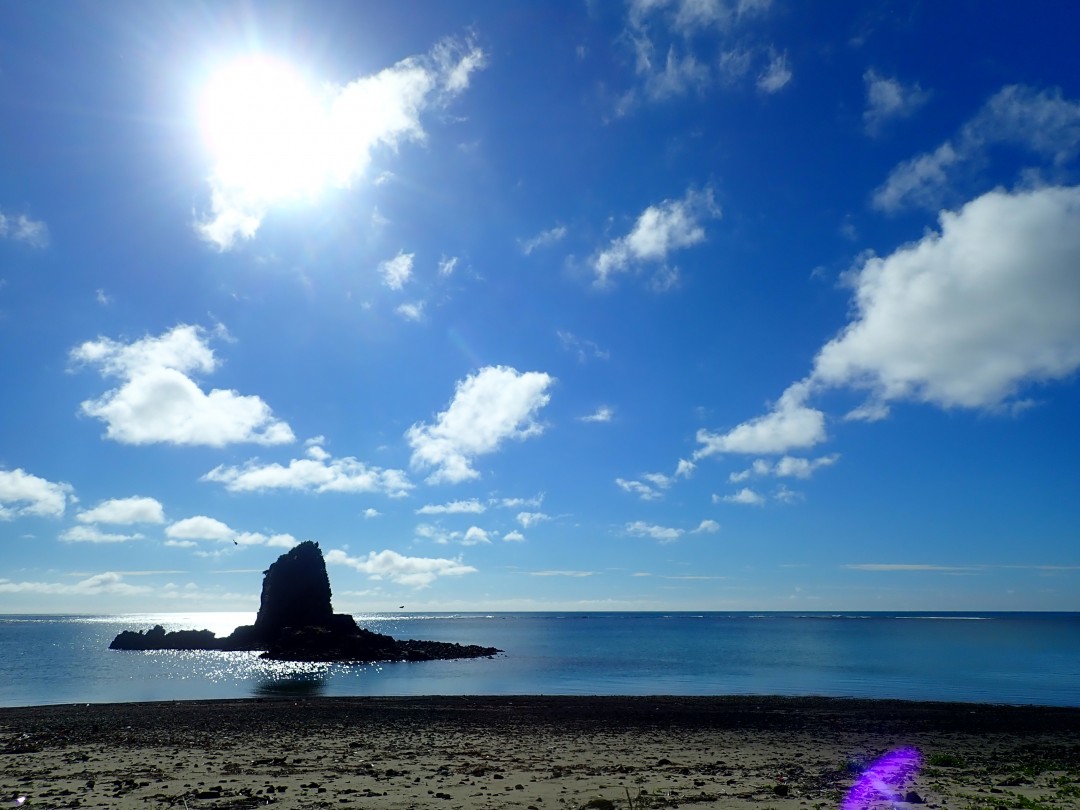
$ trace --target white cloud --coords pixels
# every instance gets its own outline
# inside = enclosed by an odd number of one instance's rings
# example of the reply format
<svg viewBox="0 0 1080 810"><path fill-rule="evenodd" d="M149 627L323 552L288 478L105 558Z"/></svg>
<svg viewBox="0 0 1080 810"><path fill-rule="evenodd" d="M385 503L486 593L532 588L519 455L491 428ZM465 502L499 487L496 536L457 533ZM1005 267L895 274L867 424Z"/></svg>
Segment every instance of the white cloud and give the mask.
<svg viewBox="0 0 1080 810"><path fill-rule="evenodd" d="M425 304L422 302L405 303L398 306L395 311L399 316L409 321L417 322L423 320L423 312Z"/></svg>
<svg viewBox="0 0 1080 810"><path fill-rule="evenodd" d="M578 418L579 421L590 423L608 423L612 421L614 413L613 409L607 406L599 406L595 412Z"/></svg>
<svg viewBox="0 0 1080 810"><path fill-rule="evenodd" d="M384 285L394 290L401 290L405 284L411 279L413 263L415 254L399 252L394 258L381 262L378 267L379 272L382 276Z"/></svg>
<svg viewBox="0 0 1080 810"><path fill-rule="evenodd" d="M130 497L104 501L91 509L80 511L75 518L83 523L102 523L116 525L128 525L140 523L160 524L165 522L162 504L152 497Z"/></svg>
<svg viewBox="0 0 1080 810"><path fill-rule="evenodd" d="M132 534L110 533L101 531L96 525L78 525L70 528L61 533L59 537L64 542L112 543L117 543L143 539L143 535L138 533Z"/></svg>
<svg viewBox="0 0 1080 810"><path fill-rule="evenodd" d="M0 239L9 239L27 244L33 247L41 248L47 246L49 239L48 229L45 223L41 221L33 220L22 214L15 216L9 216L0 210Z"/></svg>
<svg viewBox="0 0 1080 810"><path fill-rule="evenodd" d="M714 495L713 498L714 502L721 502L737 504L760 506L764 504L766 499L751 488L743 488L735 494L721 497Z"/></svg>
<svg viewBox="0 0 1080 810"><path fill-rule="evenodd" d="M352 457L330 458L318 444L308 449L309 458L291 460L287 467L275 462L265 464L252 460L241 466L219 466L202 476L200 480L223 484L227 490L234 492L264 492L276 490L288 490L312 492L382 493L392 497L403 497L414 487L403 470L381 468L368 465Z"/></svg>
<svg viewBox="0 0 1080 810"><path fill-rule="evenodd" d="M404 142L425 140L422 118L468 88L471 75L485 66L485 54L471 42L447 39L435 46L428 55L410 57L373 75L361 77L342 87L325 87L321 93L304 99L305 113L301 121L280 121L284 109L275 110L272 103L254 112L269 119L268 124L288 128L280 137L256 150L256 144L230 139L230 152L221 156L209 179L211 195L210 210L196 226L201 236L223 251L255 235L268 211L283 200L308 196L312 187L350 188L365 177L377 149L395 150ZM298 170L291 182L267 183L268 178L282 179L282 165Z"/></svg>
<svg viewBox="0 0 1080 810"><path fill-rule="evenodd" d="M873 195L873 205L882 211L893 212L909 207L940 208L948 195L951 172L966 164L986 162L991 156L990 148L999 144L1017 147L1059 167L1076 158L1080 150L1080 103L1064 99L1059 89L1039 91L1019 84L1005 87L988 100L975 117L966 123L954 139L945 142L932 151L918 155L898 165Z"/></svg>
<svg viewBox="0 0 1080 810"><path fill-rule="evenodd" d="M325 555L326 563L333 565L344 565L352 568L374 580L387 579L395 583L420 588L428 586L441 576L458 576L477 572L476 568L463 564L460 558L455 560L438 558L407 557L391 550L370 553L365 557L351 557L341 550L330 550Z"/></svg>
<svg viewBox="0 0 1080 810"><path fill-rule="evenodd" d="M267 535L260 532L237 532L221 521L205 516L196 516L175 522L165 529L165 535L169 540L166 545L188 548L196 545L193 541L209 541L221 543L232 542L239 546L265 545L271 547L292 548L301 541L289 534L279 534Z"/></svg>
<svg viewBox="0 0 1080 810"><path fill-rule="evenodd" d="M416 510L417 514L423 514L427 515L436 514L477 514L485 512L487 508L476 499L459 500L440 505L426 505Z"/></svg>
<svg viewBox="0 0 1080 810"><path fill-rule="evenodd" d="M823 386L848 386L870 389L872 404L907 399L948 407L989 408L1011 401L1026 384L1064 379L1080 368L1080 198L1080 187L1054 187L1012 194L999 191L987 193L955 212L942 212L939 233L932 233L884 258L871 258L851 276L858 316L818 353L813 374L814 383Z"/></svg>
<svg viewBox="0 0 1080 810"><path fill-rule="evenodd" d="M489 502L503 508L513 509L528 508L538 509L542 505L544 498L544 493L540 493L530 498L523 498L519 497L494 499Z"/></svg>
<svg viewBox="0 0 1080 810"><path fill-rule="evenodd" d="M74 501L74 489L70 484L52 482L26 472L20 468L9 471L0 469L0 521L26 516L59 518L63 516L68 500Z"/></svg>
<svg viewBox="0 0 1080 810"><path fill-rule="evenodd" d="M663 497L663 491L670 488L675 481L672 477L659 473L648 473L641 476L644 481L619 478L615 480L616 485L625 491L637 495L643 500L653 500Z"/></svg>
<svg viewBox="0 0 1080 810"><path fill-rule="evenodd" d="M690 460L684 459L680 459L677 464L675 475L676 478L691 478L696 468L696 464Z"/></svg>
<svg viewBox="0 0 1080 810"><path fill-rule="evenodd" d="M594 342L582 339L567 331L560 330L556 333L563 349L576 355L579 362L584 365L589 359L599 359L606 360L610 358L610 353L602 349Z"/></svg>
<svg viewBox="0 0 1080 810"><path fill-rule="evenodd" d="M438 263L438 275L441 277L448 277L453 274L459 261L458 257L450 257L442 256Z"/></svg>
<svg viewBox="0 0 1080 810"><path fill-rule="evenodd" d="M479 473L471 466L475 457L496 451L506 439L522 440L542 433L544 427L535 420L536 413L549 402L550 396L547 392L555 380L547 374L539 372L521 372L506 366L484 367L457 384L454 398L446 410L439 413L433 425L414 424L404 434L413 450L412 463L414 467L435 469L428 479L428 483L456 483L479 477Z"/></svg>
<svg viewBox="0 0 1080 810"><path fill-rule="evenodd" d="M750 468L730 474L729 480L734 483L742 482L756 476L793 477L803 479L807 479L820 468L834 465L839 458L839 454L833 454L812 459L789 456L784 456L775 463L771 463L764 459L756 459Z"/></svg>
<svg viewBox="0 0 1080 810"><path fill-rule="evenodd" d="M235 538L237 533L226 524L216 519L200 515L177 521L170 525L165 530L166 537L176 540L208 540L226 542Z"/></svg>
<svg viewBox="0 0 1080 810"><path fill-rule="evenodd" d="M524 542L526 538L522 533L516 530L514 530L503 535L502 539L506 542Z"/></svg>
<svg viewBox="0 0 1080 810"><path fill-rule="evenodd" d="M720 217L721 211L714 201L711 188L699 193L690 189L682 200L665 200L658 204L647 207L639 216L629 234L613 240L607 248L596 254L592 260L596 286L607 286L616 274L639 270L646 265L656 265L664 277L669 253L703 242L706 237L701 220Z"/></svg>
<svg viewBox="0 0 1080 810"><path fill-rule="evenodd" d="M127 444L168 443L182 445L206 445L218 447L237 442L250 442L268 445L292 442L295 438L288 424L274 417L269 406L257 396L245 396L231 390L215 389L206 394L187 374L194 372L210 373L217 368L218 362L206 339L204 330L196 326L181 325L157 337L148 337L126 344L106 338L85 342L70 352L72 362L97 366L103 376L119 377L123 384L95 400L83 401L81 411L107 423L106 437Z"/></svg>
<svg viewBox="0 0 1080 810"><path fill-rule="evenodd" d="M877 133L886 122L895 119L909 117L928 100L930 94L921 89L918 84L905 85L895 78L888 78L880 75L874 69L869 69L863 75L867 101L863 116L864 126L869 134Z"/></svg>
<svg viewBox="0 0 1080 810"><path fill-rule="evenodd" d="M490 543L489 533L485 530L475 526L471 526L466 532L461 542L465 546Z"/></svg>
<svg viewBox="0 0 1080 810"><path fill-rule="evenodd" d="M721 453L781 453L791 449L809 447L819 443L825 439L825 418L823 413L804 404L810 392L807 382L793 384L785 391L770 413L742 423L726 433L718 434L702 429L697 432L697 440L702 446L694 454L695 460Z"/></svg>
<svg viewBox="0 0 1080 810"><path fill-rule="evenodd" d="M374 508L370 508L364 509L363 515L365 519L372 519L381 516L380 512Z"/></svg>
<svg viewBox="0 0 1080 810"><path fill-rule="evenodd" d="M135 586L124 582L122 575L114 572L107 572L91 576L74 584L35 582L15 582L8 579L0 578L0 593L31 593L61 595L100 595L104 594L121 595L144 595L152 593L158 590L149 586Z"/></svg>
<svg viewBox="0 0 1080 810"><path fill-rule="evenodd" d="M651 60L643 61L639 60L639 72L645 76L645 93L652 101L662 101L696 92L701 93L711 84L711 73L708 66L699 61L692 53L679 53L674 45L668 49L662 69L656 70L652 68Z"/></svg>
<svg viewBox="0 0 1080 810"><path fill-rule="evenodd" d="M686 532L683 529L666 527L654 524L650 524L643 521L636 521L626 524L625 531L629 534L636 536L648 537L659 541L663 543L674 542Z"/></svg>
<svg viewBox="0 0 1080 810"><path fill-rule="evenodd" d="M519 241L522 252L527 256L539 248L546 247L561 241L567 235L567 227L559 225L542 232L531 238Z"/></svg>
<svg viewBox="0 0 1080 810"><path fill-rule="evenodd" d="M693 534L701 534L703 533L714 534L720 531L720 524L714 520L706 519L701 521L698 527L690 532Z"/></svg>
<svg viewBox="0 0 1080 810"><path fill-rule="evenodd" d="M789 66L786 53L774 55L766 68L758 77L756 85L758 90L763 93L772 94L780 91L792 80L793 74Z"/></svg>
<svg viewBox="0 0 1080 810"><path fill-rule="evenodd" d="M518 513L516 517L523 528L528 529L543 522L551 520L550 516L542 512L523 512Z"/></svg>

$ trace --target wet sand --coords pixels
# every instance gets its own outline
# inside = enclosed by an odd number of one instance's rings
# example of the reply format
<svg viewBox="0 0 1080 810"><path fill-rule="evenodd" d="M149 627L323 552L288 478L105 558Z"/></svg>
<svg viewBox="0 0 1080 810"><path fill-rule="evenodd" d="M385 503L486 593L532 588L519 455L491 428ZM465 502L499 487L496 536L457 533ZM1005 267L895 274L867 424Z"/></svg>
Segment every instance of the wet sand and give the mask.
<svg viewBox="0 0 1080 810"><path fill-rule="evenodd" d="M267 804L280 808L513 808L545 810L586 807L646 808L705 807L750 810L820 810L839 808L849 788L874 759L897 748L914 747L921 753L922 767L898 794L880 798L879 807L973 810L1080 808L1080 709L804 698L430 697L422 698L330 698L77 705L0 709L0 805L26 797L24 806L58 808L251 808Z"/></svg>

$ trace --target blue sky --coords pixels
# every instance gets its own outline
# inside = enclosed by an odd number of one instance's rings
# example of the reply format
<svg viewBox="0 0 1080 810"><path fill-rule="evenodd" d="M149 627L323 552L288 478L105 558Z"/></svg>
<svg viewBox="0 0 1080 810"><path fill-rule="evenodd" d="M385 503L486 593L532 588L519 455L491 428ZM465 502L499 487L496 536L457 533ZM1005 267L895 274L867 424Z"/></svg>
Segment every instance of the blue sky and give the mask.
<svg viewBox="0 0 1080 810"><path fill-rule="evenodd" d="M746 609L1077 610L1079 589L1080 69L1072 4L630 0L624 3L12 3L0 5L0 537L0 613L255 610L262 570L294 542L316 539L325 551L338 610Z"/></svg>

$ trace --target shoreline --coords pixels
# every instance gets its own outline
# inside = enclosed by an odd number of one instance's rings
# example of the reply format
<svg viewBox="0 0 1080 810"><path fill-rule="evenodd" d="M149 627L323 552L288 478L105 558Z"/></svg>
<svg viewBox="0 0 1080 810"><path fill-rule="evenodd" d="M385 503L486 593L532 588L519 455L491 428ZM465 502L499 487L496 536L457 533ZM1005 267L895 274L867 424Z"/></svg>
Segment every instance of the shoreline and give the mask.
<svg viewBox="0 0 1080 810"><path fill-rule="evenodd" d="M824 810L837 807L864 767L887 752L912 747L921 753L922 767L903 791L912 791L928 810L1032 806L1032 801L1049 810L1080 807L1080 708L808 697L623 697L466 696L460 697L318 697L35 706L0 708L0 801L26 796L30 807L247 808L269 803L282 807L423 807L564 810L605 798L618 808L633 808L695 806L750 810Z"/></svg>

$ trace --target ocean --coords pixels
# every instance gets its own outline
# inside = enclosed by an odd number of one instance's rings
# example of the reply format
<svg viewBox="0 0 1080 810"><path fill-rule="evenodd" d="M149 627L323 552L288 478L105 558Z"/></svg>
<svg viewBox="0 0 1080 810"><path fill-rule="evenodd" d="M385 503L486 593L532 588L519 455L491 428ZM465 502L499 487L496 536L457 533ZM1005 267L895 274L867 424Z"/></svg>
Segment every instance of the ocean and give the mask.
<svg viewBox="0 0 1080 810"><path fill-rule="evenodd" d="M168 629L209 629L221 635L254 620L253 614L217 613L89 616L0 615L0 706L291 696L539 695L803 695L1068 706L1080 707L1080 613L770 613L540 613L355 615L361 626L394 636L496 646L505 652L492 659L359 665L265 662L254 653L110 651L107 645L119 631L162 624Z"/></svg>

